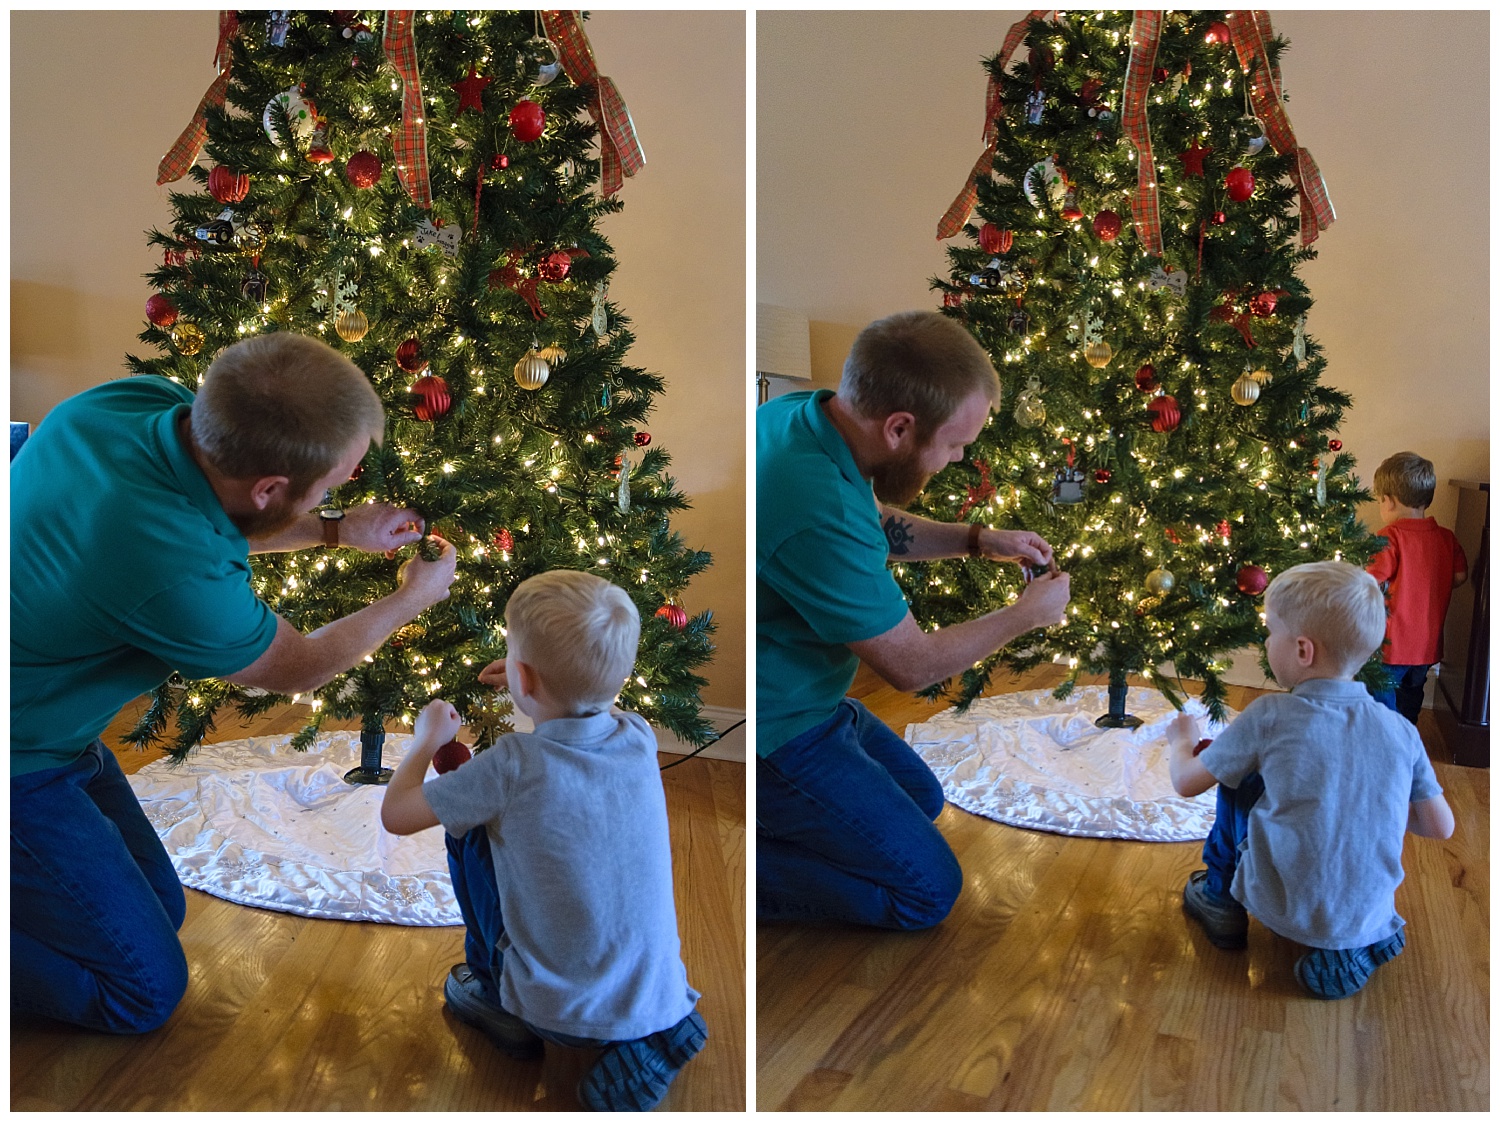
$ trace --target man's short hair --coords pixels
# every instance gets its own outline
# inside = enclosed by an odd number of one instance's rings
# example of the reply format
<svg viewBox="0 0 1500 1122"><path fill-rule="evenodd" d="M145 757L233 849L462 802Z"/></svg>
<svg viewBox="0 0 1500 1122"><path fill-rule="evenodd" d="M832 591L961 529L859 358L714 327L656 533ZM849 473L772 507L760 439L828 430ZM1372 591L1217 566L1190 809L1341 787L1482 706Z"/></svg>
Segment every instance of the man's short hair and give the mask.
<svg viewBox="0 0 1500 1122"><path fill-rule="evenodd" d="M1000 403L1001 389L997 373L984 349L962 325L933 311L906 311L873 322L857 335L844 364L839 392L862 417L881 420L897 412L910 412L915 418L919 435L925 440L953 415L963 401L977 391L985 394L993 407Z"/></svg>
<svg viewBox="0 0 1500 1122"><path fill-rule="evenodd" d="M1404 506L1421 509L1431 505L1435 491L1436 477L1433 463L1413 452L1399 452L1389 457L1379 465L1374 476L1373 489L1376 497L1390 496Z"/></svg>
<svg viewBox="0 0 1500 1122"><path fill-rule="evenodd" d="M574 570L551 570L526 579L512 592L505 609L509 651L536 669L554 694L573 703L581 712L598 712L606 709L620 691L635 663L640 631L639 612L627 592L594 574Z"/></svg>
<svg viewBox="0 0 1500 1122"><path fill-rule="evenodd" d="M382 443L385 413L379 397L360 368L328 344L286 331L250 337L221 351L208 368L191 409L192 440L216 470L235 480L286 475L292 496L299 497L334 468L356 442Z"/></svg>
<svg viewBox="0 0 1500 1122"><path fill-rule="evenodd" d="M1265 611L1272 613L1295 635L1306 636L1341 664L1343 673L1353 676L1385 639L1387 619L1384 596L1374 578L1367 571L1342 561L1324 561L1296 565L1280 573L1270 584L1265 593Z"/></svg>

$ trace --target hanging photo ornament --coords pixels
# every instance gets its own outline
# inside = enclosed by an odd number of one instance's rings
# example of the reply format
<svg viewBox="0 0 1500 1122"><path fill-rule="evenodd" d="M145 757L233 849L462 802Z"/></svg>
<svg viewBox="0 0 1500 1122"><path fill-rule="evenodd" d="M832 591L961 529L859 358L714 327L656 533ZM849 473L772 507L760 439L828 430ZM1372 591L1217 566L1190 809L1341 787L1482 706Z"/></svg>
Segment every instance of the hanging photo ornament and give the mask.
<svg viewBox="0 0 1500 1122"><path fill-rule="evenodd" d="M1031 375L1026 386L1017 396L1014 411L1014 417L1017 424L1024 428L1037 428L1044 424L1047 416L1045 403L1042 397L1040 383L1037 375Z"/></svg>
<svg viewBox="0 0 1500 1122"><path fill-rule="evenodd" d="M562 71L558 47L555 43L543 36L535 36L523 43L521 53L522 69L528 76L531 86L544 87L556 79Z"/></svg>
<svg viewBox="0 0 1500 1122"><path fill-rule="evenodd" d="M266 35L268 45L279 48L285 46L286 37L290 29L290 10L272 10L267 12Z"/></svg>
<svg viewBox="0 0 1500 1122"><path fill-rule="evenodd" d="M1029 325L1029 316L1018 302L1016 307L1007 319L1007 329L1009 333L1019 336L1024 336L1027 332Z"/></svg>
<svg viewBox="0 0 1500 1122"><path fill-rule="evenodd" d="M300 87L294 86L271 98L263 115L263 127L270 140L279 147L281 143L274 122L274 115L278 108L285 114L294 139L308 138L314 130L317 115L316 107L302 96Z"/></svg>
<svg viewBox="0 0 1500 1122"><path fill-rule="evenodd" d="M243 280L241 287L241 295L249 303L259 306L265 304L269 283L269 277L257 267L252 269Z"/></svg>
<svg viewBox="0 0 1500 1122"><path fill-rule="evenodd" d="M1074 505L1082 502L1084 498L1085 474L1075 466L1075 449L1072 441L1064 438L1063 442L1067 447L1067 454L1065 466L1059 469L1055 475L1051 498L1054 503L1064 505Z"/></svg>
<svg viewBox="0 0 1500 1122"><path fill-rule="evenodd" d="M1025 105L1026 122L1031 125L1037 125L1041 123L1045 105L1045 96L1039 85L1027 97Z"/></svg>

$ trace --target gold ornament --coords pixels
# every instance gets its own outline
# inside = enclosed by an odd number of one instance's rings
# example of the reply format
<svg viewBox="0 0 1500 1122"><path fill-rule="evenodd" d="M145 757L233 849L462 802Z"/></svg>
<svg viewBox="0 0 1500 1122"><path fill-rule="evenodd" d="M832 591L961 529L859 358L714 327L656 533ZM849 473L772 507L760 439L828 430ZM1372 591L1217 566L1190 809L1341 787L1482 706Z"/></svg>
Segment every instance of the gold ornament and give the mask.
<svg viewBox="0 0 1500 1122"><path fill-rule="evenodd" d="M1164 596L1171 591L1175 584L1175 577L1170 571L1160 568L1150 570L1145 579L1145 585L1148 591L1154 596Z"/></svg>
<svg viewBox="0 0 1500 1122"><path fill-rule="evenodd" d="M1018 394L1014 408L1014 416L1018 425L1025 428L1037 428L1046 422L1046 406L1042 397L1039 379L1034 375L1029 378L1027 386Z"/></svg>
<svg viewBox="0 0 1500 1122"><path fill-rule="evenodd" d="M172 328L171 335L174 343L182 354L190 356L200 352L204 343L204 335L196 325L185 321L180 321Z"/></svg>
<svg viewBox="0 0 1500 1122"><path fill-rule="evenodd" d="M1246 372L1239 377L1231 388L1231 397L1236 404L1243 406L1253 405L1259 398L1261 390L1261 383L1254 378L1250 373Z"/></svg>
<svg viewBox="0 0 1500 1122"><path fill-rule="evenodd" d="M365 336L369 329L369 323L365 314L360 310L356 308L340 311L335 318L335 329L340 338L347 342L357 342Z"/></svg>
<svg viewBox="0 0 1500 1122"><path fill-rule="evenodd" d="M1273 374L1267 369L1262 368L1249 372L1249 376L1257 382L1260 386L1264 387L1271 384L1273 380Z"/></svg>
<svg viewBox="0 0 1500 1122"><path fill-rule="evenodd" d="M1089 364L1096 368L1101 368L1107 365L1113 357L1112 347L1106 341L1098 340L1087 344L1084 349L1084 357Z"/></svg>
<svg viewBox="0 0 1500 1122"><path fill-rule="evenodd" d="M552 366L556 366L566 360L567 354L563 348L555 345L550 345L540 349L538 353L544 360Z"/></svg>
<svg viewBox="0 0 1500 1122"><path fill-rule="evenodd" d="M514 369L515 380L521 388L533 391L538 390L545 385L550 375L550 365L537 350L533 349L527 352L517 363Z"/></svg>

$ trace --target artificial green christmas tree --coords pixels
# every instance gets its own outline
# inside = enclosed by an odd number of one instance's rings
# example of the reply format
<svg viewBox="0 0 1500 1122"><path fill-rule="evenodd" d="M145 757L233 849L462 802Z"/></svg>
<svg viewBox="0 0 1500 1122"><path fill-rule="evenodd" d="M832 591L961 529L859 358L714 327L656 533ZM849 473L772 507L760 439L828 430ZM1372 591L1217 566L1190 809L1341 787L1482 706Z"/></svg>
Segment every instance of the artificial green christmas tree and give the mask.
<svg viewBox="0 0 1500 1122"><path fill-rule="evenodd" d="M946 313L964 322L995 360L1007 397L968 455L929 484L919 509L931 517L1034 530L1050 541L1073 584L1066 622L996 653L949 685L961 705L978 696L998 666L1021 672L1060 654L1072 670L1057 692L1065 697L1081 673L1109 674L1112 724L1123 718L1126 674L1143 675L1179 705L1182 687L1160 668L1204 681L1203 699L1214 719L1223 719L1225 654L1263 640L1260 594L1270 577L1299 562L1338 558L1362 566L1382 543L1355 520L1356 505L1366 500L1336 433L1349 396L1321 382L1326 360L1305 326L1312 299L1296 270L1316 255L1309 245L1334 218L1320 174L1286 119L1277 61L1285 47L1261 12L1069 12L1020 22L989 68L985 147L969 183L941 222L938 237L968 236L948 249L952 274L938 282ZM926 626L951 624L1011 602L1025 578L1013 568L948 561L895 567L916 615ZM1006 69L1024 42L1024 61Z"/></svg>
<svg viewBox="0 0 1500 1122"><path fill-rule="evenodd" d="M221 15L216 78L194 119L162 163L159 182L189 177L196 190L172 192L172 228L150 234L163 256L142 339L162 352L155 358L127 357L132 372L164 375L194 389L216 352L250 334L290 330L328 341L364 370L387 406L387 439L330 498L339 507L379 500L414 509L459 551L458 572L448 598L396 633L373 657L316 692L311 720L293 742L307 748L325 717L359 718L376 751L386 722L408 723L432 695L451 701L485 746L509 726L479 670L504 653L503 613L510 590L529 575L555 568L589 569L627 589L643 618L639 660L619 703L696 744L708 740L695 670L711 657L711 612L688 616L678 596L711 558L686 546L668 520L687 503L665 472L670 459L643 428L663 381L626 363L630 322L606 297L614 260L597 220L621 208L615 192L644 162L624 101L596 65L578 12L458 12L226 12ZM308 551L253 557L254 587L269 605L306 633L393 590L402 556ZM175 710L178 757L200 741L226 703L249 715L283 702L217 680L164 685L130 739L160 740Z"/></svg>

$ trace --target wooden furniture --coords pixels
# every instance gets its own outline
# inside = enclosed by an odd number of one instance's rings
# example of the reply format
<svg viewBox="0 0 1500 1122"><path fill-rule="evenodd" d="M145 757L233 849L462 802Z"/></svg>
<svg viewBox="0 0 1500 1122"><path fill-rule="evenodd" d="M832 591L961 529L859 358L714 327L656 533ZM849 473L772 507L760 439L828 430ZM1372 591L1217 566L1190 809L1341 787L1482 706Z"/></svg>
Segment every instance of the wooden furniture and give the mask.
<svg viewBox="0 0 1500 1122"><path fill-rule="evenodd" d="M1453 593L1444 629L1444 652L1434 698L1434 713L1455 763L1473 767L1489 767L1488 723L1489 707L1490 636L1488 560L1488 482L1449 480L1449 485L1459 488L1459 505L1454 530L1470 564L1470 579Z"/></svg>

